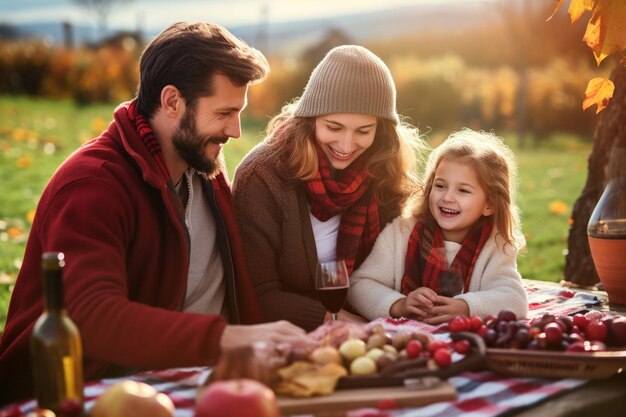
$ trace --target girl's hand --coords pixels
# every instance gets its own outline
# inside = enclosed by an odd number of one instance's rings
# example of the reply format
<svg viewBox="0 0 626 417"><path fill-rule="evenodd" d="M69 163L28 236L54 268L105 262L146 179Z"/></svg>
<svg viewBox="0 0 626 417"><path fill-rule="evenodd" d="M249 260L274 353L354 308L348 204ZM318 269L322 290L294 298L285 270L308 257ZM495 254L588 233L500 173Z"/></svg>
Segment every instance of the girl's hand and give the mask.
<svg viewBox="0 0 626 417"><path fill-rule="evenodd" d="M409 293L406 297L399 300L390 307L390 312L391 317L417 317L418 319L422 319L430 315L430 310L433 308L438 296L432 289L425 287L421 287Z"/></svg>
<svg viewBox="0 0 626 417"><path fill-rule="evenodd" d="M447 322L448 321L458 315L463 316L469 316L469 306L464 300L441 296L436 297L435 305L429 312L429 317L425 318L423 321L428 324L435 325Z"/></svg>

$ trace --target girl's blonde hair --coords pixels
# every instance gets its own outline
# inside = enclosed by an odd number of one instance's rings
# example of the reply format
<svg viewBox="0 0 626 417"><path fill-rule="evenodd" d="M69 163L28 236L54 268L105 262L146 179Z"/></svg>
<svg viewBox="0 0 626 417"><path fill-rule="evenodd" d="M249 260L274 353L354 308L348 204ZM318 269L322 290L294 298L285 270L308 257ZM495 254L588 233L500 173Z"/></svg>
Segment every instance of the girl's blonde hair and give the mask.
<svg viewBox="0 0 626 417"><path fill-rule="evenodd" d="M394 208L394 216L399 215L411 195L422 190L422 183L417 174L417 163L424 160L424 155L427 147L415 127L405 123L396 124L389 120L378 117L374 142L363 155L367 158L366 168L372 181L373 193L380 205ZM285 178L297 181L306 181L314 177L319 170L318 157L314 146L315 138L315 117L295 117L293 113L297 100L284 106L279 114L269 121L265 143L274 150L274 156L286 163Z"/></svg>
<svg viewBox="0 0 626 417"><path fill-rule="evenodd" d="M517 177L517 166L514 154L501 138L492 133L475 131L466 128L458 132L454 132L440 145L432 151L428 159L424 177L424 192L421 197L415 201L413 215L419 220L424 221L428 216L432 216L429 206L429 196L431 192L437 168L442 160L453 161L458 160L473 167L477 175L480 184L484 189L489 203L493 210L492 218L494 227L507 243L517 248L523 247L525 243L521 230L521 225L519 211L516 201Z"/></svg>

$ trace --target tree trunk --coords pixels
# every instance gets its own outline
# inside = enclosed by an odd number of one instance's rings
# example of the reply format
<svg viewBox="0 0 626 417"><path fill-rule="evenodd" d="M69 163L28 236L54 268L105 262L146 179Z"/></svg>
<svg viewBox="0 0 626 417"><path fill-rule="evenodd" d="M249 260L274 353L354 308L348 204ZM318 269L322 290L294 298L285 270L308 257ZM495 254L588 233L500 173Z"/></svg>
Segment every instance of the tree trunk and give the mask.
<svg viewBox="0 0 626 417"><path fill-rule="evenodd" d="M588 176L581 194L574 205L568 239L568 250L564 273L565 280L580 286L590 286L598 283L599 279L592 260L587 237L587 225L590 217L606 185L605 171L611 150L618 146L626 146L626 68L618 63L610 76L615 85L614 95L607 107L601 114L595 134L593 148L588 160Z"/></svg>

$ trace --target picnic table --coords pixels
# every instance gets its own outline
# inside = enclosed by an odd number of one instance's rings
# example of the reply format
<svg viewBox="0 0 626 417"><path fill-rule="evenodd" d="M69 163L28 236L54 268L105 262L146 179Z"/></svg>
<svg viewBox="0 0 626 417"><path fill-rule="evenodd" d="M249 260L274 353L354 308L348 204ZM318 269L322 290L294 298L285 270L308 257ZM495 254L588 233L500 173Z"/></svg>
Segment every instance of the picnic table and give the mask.
<svg viewBox="0 0 626 417"><path fill-rule="evenodd" d="M456 400L439 402L420 407L389 410L389 415L401 417L451 417L469 415L476 417L515 416L523 417L594 416L609 417L626 416L626 371L598 380L579 378L554 379L541 377L513 377L497 374L487 370L466 372L447 379L456 389L457 396ZM86 410L90 410L96 398L110 386L123 380L132 379L150 384L170 397L176 406L176 417L193 417L197 389L206 381L212 370L207 367L195 367L143 372L121 378L104 379L87 383L85 389ZM547 312L560 315L597 310L605 313L626 315L626 307L609 305L606 293L599 291L571 290L554 283L531 280L523 280L529 296L529 318L539 317ZM31 400L18 405L21 411L28 412L36 408L36 402ZM423 329L429 326L415 321L408 321L401 325ZM437 337L446 337L440 333Z"/></svg>

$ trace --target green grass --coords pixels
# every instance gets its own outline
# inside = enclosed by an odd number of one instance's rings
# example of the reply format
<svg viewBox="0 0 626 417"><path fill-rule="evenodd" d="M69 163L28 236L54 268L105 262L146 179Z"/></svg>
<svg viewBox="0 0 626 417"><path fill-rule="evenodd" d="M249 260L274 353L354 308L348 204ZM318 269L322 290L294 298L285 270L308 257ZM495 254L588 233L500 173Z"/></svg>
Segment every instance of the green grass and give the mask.
<svg viewBox="0 0 626 417"><path fill-rule="evenodd" d="M59 164L84 141L100 133L110 121L115 104L76 107L72 102L0 96L0 211L0 330L4 327L11 288L20 266L30 225L29 218L47 181ZM514 139L509 141L516 153L520 168L519 202L523 217L523 227L528 243L527 253L519 259L519 269L524 277L558 282L562 277L569 216L573 202L578 197L586 176L586 162L591 146L575 137L559 136L522 150L516 148ZM225 149L226 162L231 174L244 154L261 139L261 133L267 120L257 121L244 119L242 138L229 142ZM549 204L562 201L566 208L559 214L551 213Z"/></svg>
<svg viewBox="0 0 626 417"><path fill-rule="evenodd" d="M572 208L582 189L587 175L587 158L591 150L591 142L582 143L576 137L559 136L533 148L522 150L514 148L519 163L519 205L522 215L522 227L527 240L527 252L518 258L518 267L523 277L533 279L557 282L563 278L569 223Z"/></svg>

